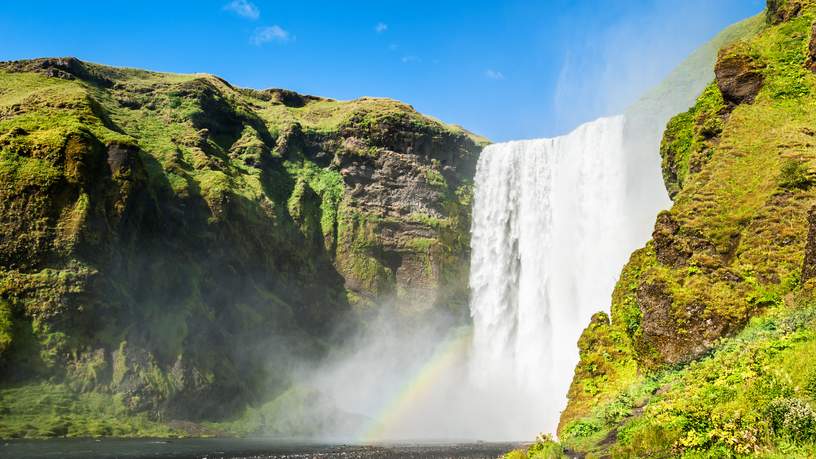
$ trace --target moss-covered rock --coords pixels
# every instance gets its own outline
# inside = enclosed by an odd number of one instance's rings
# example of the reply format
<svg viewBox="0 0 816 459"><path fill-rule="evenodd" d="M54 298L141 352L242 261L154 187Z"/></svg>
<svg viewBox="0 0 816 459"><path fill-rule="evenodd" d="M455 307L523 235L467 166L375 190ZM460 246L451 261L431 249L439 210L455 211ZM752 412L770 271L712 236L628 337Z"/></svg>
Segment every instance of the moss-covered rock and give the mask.
<svg viewBox="0 0 816 459"><path fill-rule="evenodd" d="M738 45L722 51L715 66L716 83L723 99L731 104L752 103L760 90L764 81L762 70L763 64L751 54L742 53ZM711 131L707 129L703 131Z"/></svg>
<svg viewBox="0 0 816 459"><path fill-rule="evenodd" d="M767 22L772 25L778 24L782 22L788 21L801 15L807 8L814 3L810 0L767 0L766 17Z"/></svg>
<svg viewBox="0 0 816 459"><path fill-rule="evenodd" d="M716 85L710 85L690 110L671 119L666 128L660 149L664 181L669 194L673 198L681 190L692 174L698 173L710 158L721 134L724 120L729 113L721 92Z"/></svg>
<svg viewBox="0 0 816 459"><path fill-rule="evenodd" d="M0 382L6 390L35 390L41 380L59 383L69 390L118 398L120 413L141 413L153 420L214 419L239 413L248 405L263 403L287 387L288 359L318 357L330 344L336 326L360 315L356 303L371 306L396 299L403 302L408 313L449 304L461 314L466 300L470 184L483 139L418 114L412 107L392 100L367 98L345 102L296 94L288 90L241 90L214 76L169 74L114 68L63 58L0 63ZM43 435L42 430L0 430L1 435ZM32 416L15 405L3 417Z"/></svg>

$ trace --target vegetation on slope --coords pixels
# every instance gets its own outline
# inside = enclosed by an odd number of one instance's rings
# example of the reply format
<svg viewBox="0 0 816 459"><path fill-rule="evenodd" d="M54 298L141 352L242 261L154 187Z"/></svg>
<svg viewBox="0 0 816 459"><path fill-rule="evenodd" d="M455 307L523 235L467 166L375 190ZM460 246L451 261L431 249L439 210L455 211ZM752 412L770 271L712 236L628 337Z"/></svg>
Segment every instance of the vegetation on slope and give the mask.
<svg viewBox="0 0 816 459"><path fill-rule="evenodd" d="M816 343L816 300L813 282L816 229L808 217L816 197L813 183L816 152L815 132L816 77L811 71L816 3L801 0L769 1L765 27L722 50L717 61L715 82L706 88L692 108L669 122L662 147L665 183L675 202L671 210L659 214L651 242L633 255L622 274L612 299L611 317L596 315L579 342L581 356L559 429L559 445L545 441L536 448L549 452L534 457L559 457L564 451L584 457L812 457L816 452L816 399L811 388L816 371L811 359Z"/></svg>
<svg viewBox="0 0 816 459"><path fill-rule="evenodd" d="M811 408L816 401L816 364L811 357L816 349L816 304L811 285L786 296L785 300L754 319L736 336L722 340L712 353L683 367L666 369L640 376L623 390L618 390L612 402L600 404L587 411L588 415L567 425L561 432L560 445L545 437L526 457L548 458L565 457L567 452L594 457L738 457L749 455L760 457L812 457L816 449L816 412Z"/></svg>
<svg viewBox="0 0 816 459"><path fill-rule="evenodd" d="M288 371L294 360L319 357L333 341L338 326L372 305L389 300L429 308L442 303L458 309L465 303L470 185L482 139L418 114L409 106L392 100L367 98L345 102L300 95L287 90L241 90L211 75L179 75L105 67L68 58L0 63L0 437L101 434L159 434L171 420L220 420L266 404L289 387ZM87 418L98 411L100 424Z"/></svg>

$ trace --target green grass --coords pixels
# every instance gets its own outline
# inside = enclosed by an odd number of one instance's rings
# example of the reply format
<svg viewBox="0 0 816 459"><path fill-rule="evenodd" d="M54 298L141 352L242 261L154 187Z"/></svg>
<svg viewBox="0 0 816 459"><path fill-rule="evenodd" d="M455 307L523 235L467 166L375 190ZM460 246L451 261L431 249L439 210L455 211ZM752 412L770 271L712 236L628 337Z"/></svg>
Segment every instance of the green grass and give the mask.
<svg viewBox="0 0 816 459"><path fill-rule="evenodd" d="M682 189L690 173L695 170L699 170L710 158L713 146L711 140L721 134L723 127L723 122L721 115L725 109L725 103L719 90L714 83L707 87L694 106L687 112L673 118L668 124L665 131L661 148L661 154L663 161L664 178L670 195L674 196Z"/></svg>
<svg viewBox="0 0 816 459"><path fill-rule="evenodd" d="M502 459L560 459L568 457L565 453L564 449L548 435L544 435L539 437L534 444L525 449L520 449L509 452L502 456Z"/></svg>
<svg viewBox="0 0 816 459"><path fill-rule="evenodd" d="M257 111L263 119L272 125L281 126L300 124L305 131L324 132L333 132L343 126L352 123L366 129L370 129L382 123L397 120L404 123L412 124L419 129L429 129L467 135L477 144L484 145L490 142L457 126L448 125L434 119L418 114L410 105L391 99L363 97L352 101L340 101L324 99L310 102L302 107L289 107L273 100L269 101L253 100L253 103L260 104L262 108Z"/></svg>
<svg viewBox="0 0 816 459"><path fill-rule="evenodd" d="M588 416L573 420L562 428L560 441L566 447L587 452L604 450L598 444L615 430L617 441L610 445L613 457L698 457L705 454L726 458L748 453L771 457L806 457L816 451L816 423L810 424L809 410L816 401L811 387L816 373L816 363L809 357L816 349L816 302L802 298L795 306L778 304L761 317L754 318L740 334L721 343L710 356L676 369L665 370L633 382L611 401L597 405Z"/></svg>
<svg viewBox="0 0 816 459"><path fill-rule="evenodd" d="M13 336L13 321L12 312L8 303L4 300L0 300L0 362L2 362L3 356L8 349L12 342Z"/></svg>
<svg viewBox="0 0 816 459"><path fill-rule="evenodd" d="M0 387L0 438L90 437L109 436L169 437L183 434L160 423L149 420L145 414L133 414L126 409L118 396L91 392L78 392L60 384L41 383L37 385L29 385L18 387Z"/></svg>

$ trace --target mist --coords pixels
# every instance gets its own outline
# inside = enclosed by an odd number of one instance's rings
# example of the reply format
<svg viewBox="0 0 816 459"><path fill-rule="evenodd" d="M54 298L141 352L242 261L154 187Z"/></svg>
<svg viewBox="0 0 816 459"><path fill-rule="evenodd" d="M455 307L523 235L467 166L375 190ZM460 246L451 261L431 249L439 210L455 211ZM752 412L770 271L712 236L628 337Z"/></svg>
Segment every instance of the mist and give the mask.
<svg viewBox="0 0 816 459"><path fill-rule="evenodd" d="M659 84L696 49L714 37L722 28L722 18L733 14L735 1L692 0L680 2L673 0L650 0L637 7L625 11L618 21L601 30L593 30L582 27L572 27L571 46L564 49L561 69L553 92L552 105L556 123L551 132L566 133L578 125L602 116L608 116L622 113L648 90ZM764 9L765 0L740 0L741 5L747 2L755 5L757 15ZM743 18L732 18L735 22ZM712 70L709 80L714 78Z"/></svg>
<svg viewBox="0 0 816 459"><path fill-rule="evenodd" d="M306 365L297 371L297 384L316 394L306 408L305 419L332 419L316 432L309 432L312 437L353 442L450 441L477 441L528 440L538 433L540 429L520 430L518 426L546 426L546 416L528 407L546 404L553 395L530 386L521 391L503 374L494 374L479 384L474 384L472 359L473 327L459 318L443 312L432 312L419 319L406 317L405 313L384 304L379 313L343 348L332 352L317 366ZM291 425L300 425L303 421L295 421ZM303 432L289 432L299 436Z"/></svg>

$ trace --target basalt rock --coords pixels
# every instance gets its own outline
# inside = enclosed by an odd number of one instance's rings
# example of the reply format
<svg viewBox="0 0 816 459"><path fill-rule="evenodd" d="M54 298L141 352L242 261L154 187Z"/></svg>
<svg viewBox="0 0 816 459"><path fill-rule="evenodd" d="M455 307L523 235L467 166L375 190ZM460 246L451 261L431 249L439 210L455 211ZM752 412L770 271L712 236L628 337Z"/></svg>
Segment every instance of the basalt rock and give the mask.
<svg viewBox="0 0 816 459"><path fill-rule="evenodd" d="M712 243L698 232L683 228L670 211L665 211L658 214L652 235L653 239L653 245L657 261L672 268L680 268L688 266L690 259L697 254L696 260L699 260L701 255L711 258L717 259L721 258Z"/></svg>

